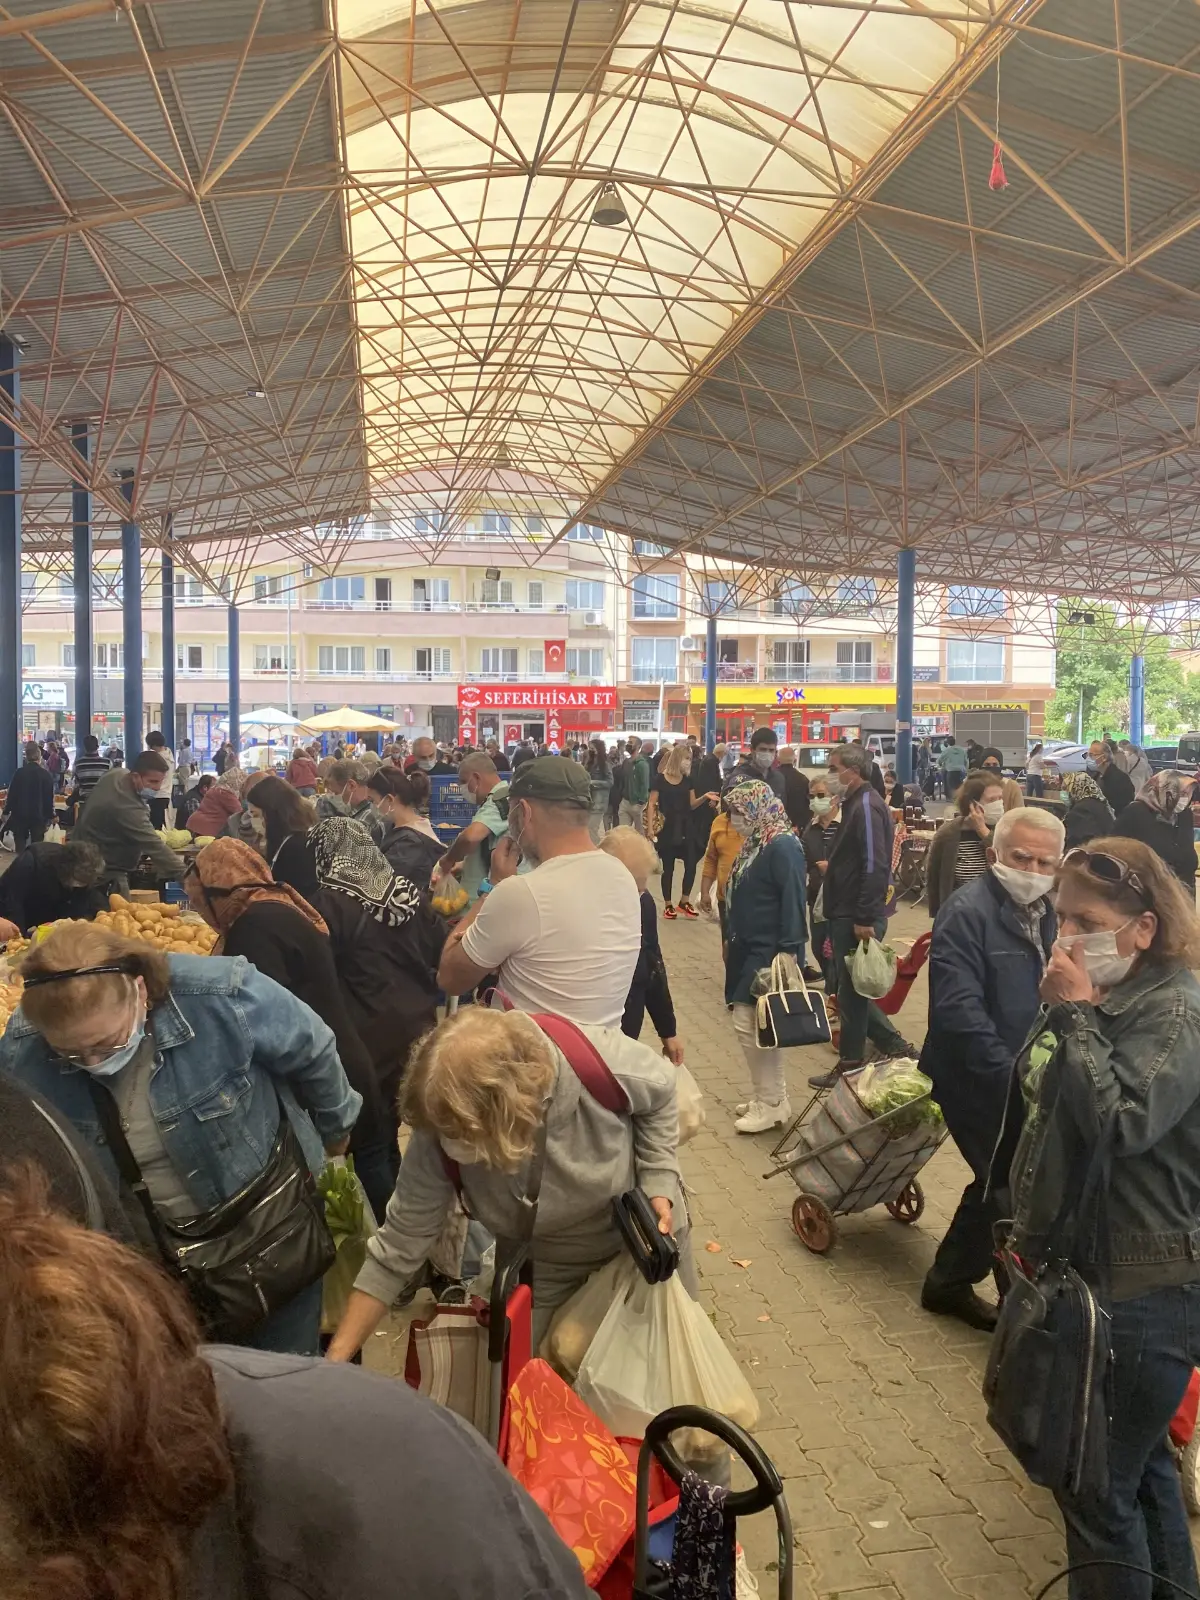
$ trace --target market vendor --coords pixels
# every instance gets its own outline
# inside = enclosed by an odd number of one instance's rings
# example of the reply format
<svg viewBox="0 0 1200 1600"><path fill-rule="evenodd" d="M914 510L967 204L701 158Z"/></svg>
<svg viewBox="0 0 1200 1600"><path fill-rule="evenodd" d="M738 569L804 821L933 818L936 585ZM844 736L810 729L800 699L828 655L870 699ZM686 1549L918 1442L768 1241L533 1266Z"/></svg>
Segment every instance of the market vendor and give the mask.
<svg viewBox="0 0 1200 1600"><path fill-rule="evenodd" d="M136 869L143 857L148 857L160 879L182 879L184 861L168 847L153 826L147 807L148 800L160 795L170 767L163 755L147 750L135 758L130 769L116 768L102 777L91 792L71 839L92 844L101 850L110 884L121 892L128 890L128 875Z"/></svg>
<svg viewBox="0 0 1200 1600"><path fill-rule="evenodd" d="M31 932L37 926L62 919L90 920L108 904L100 886L105 876L104 857L94 845L73 840L67 843L37 842L18 855L0 879L0 943Z"/></svg>

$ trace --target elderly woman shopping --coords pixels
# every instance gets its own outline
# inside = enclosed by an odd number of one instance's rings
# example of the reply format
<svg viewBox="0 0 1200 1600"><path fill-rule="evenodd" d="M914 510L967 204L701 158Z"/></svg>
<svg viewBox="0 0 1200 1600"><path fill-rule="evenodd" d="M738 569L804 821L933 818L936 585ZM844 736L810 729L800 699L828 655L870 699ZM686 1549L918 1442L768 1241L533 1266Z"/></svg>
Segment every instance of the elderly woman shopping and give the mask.
<svg viewBox="0 0 1200 1600"><path fill-rule="evenodd" d="M682 1282L695 1295L696 1285L676 1151L678 1120L673 1065L616 1029L545 1019L559 1041L533 1015L472 1007L445 1022L415 1050L405 1084L404 1114L414 1129L384 1226L368 1244L368 1257L328 1355L346 1361L356 1352L421 1268L454 1207L458 1187L472 1216L501 1241L521 1237L529 1193L540 1190L529 1248L534 1274L534 1345L538 1346L556 1308L624 1247L613 1222L612 1200L636 1184L649 1196L664 1232L673 1232L680 1246ZM597 1076L618 1086L628 1109L611 1111L593 1094Z"/></svg>
<svg viewBox="0 0 1200 1600"><path fill-rule="evenodd" d="M727 894L728 938L725 997L750 1070L750 1098L738 1106L737 1132L758 1133L784 1125L790 1115L781 1050L758 1048L752 987L756 974L780 954L791 955L803 967L806 935L806 865L804 851L792 828L783 803L765 782L753 779L734 784L723 796L733 826L743 837L743 844L731 870Z"/></svg>

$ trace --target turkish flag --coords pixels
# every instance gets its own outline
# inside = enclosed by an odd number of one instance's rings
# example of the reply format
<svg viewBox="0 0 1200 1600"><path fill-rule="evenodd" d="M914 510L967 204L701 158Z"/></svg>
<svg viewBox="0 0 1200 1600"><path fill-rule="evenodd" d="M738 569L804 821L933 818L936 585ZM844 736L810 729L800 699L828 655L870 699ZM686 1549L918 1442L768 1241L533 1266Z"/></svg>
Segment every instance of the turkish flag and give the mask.
<svg viewBox="0 0 1200 1600"><path fill-rule="evenodd" d="M565 670L565 662L566 640L544 640L545 670L549 672L561 672Z"/></svg>

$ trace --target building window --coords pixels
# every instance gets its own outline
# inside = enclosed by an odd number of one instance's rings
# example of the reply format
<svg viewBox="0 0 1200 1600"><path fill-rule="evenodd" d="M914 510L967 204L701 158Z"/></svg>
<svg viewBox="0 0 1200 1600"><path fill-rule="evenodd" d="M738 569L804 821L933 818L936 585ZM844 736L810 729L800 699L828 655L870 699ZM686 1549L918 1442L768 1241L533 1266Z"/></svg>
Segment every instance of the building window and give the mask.
<svg viewBox="0 0 1200 1600"><path fill-rule="evenodd" d="M544 583L540 580L530 580L527 586L527 600L528 608L532 610L541 610L544 606Z"/></svg>
<svg viewBox="0 0 1200 1600"><path fill-rule="evenodd" d="M845 580L838 585L836 592L836 602L843 611L865 612L875 605L877 597L877 586L872 578L854 578Z"/></svg>
<svg viewBox="0 0 1200 1600"><path fill-rule="evenodd" d="M511 531L511 519L510 515L493 511L483 513L482 522L482 530L485 536L499 536L508 535Z"/></svg>
<svg viewBox="0 0 1200 1600"><path fill-rule="evenodd" d="M256 672L282 672L287 670L287 648L280 644L257 644L254 646L255 658L254 664ZM292 669L295 670L295 647L292 646Z"/></svg>
<svg viewBox="0 0 1200 1600"><path fill-rule="evenodd" d="M95 645L96 667L102 670L121 670L123 666L123 644L113 643L99 643Z"/></svg>
<svg viewBox="0 0 1200 1600"><path fill-rule="evenodd" d="M200 603L204 597L203 585L200 579L190 574L176 574L174 581L175 600L177 604Z"/></svg>
<svg viewBox="0 0 1200 1600"><path fill-rule="evenodd" d="M317 586L317 603L322 606L332 608L348 608L356 603L362 603L365 598L365 577L341 577L320 581Z"/></svg>
<svg viewBox="0 0 1200 1600"><path fill-rule="evenodd" d="M731 608L735 603L735 592L731 583L723 580L705 582L703 590L705 614L714 614Z"/></svg>
<svg viewBox="0 0 1200 1600"><path fill-rule="evenodd" d="M1003 591L994 588L963 586L951 586L948 592L948 611L951 616L962 617L1002 617L1006 611L1006 598Z"/></svg>
<svg viewBox="0 0 1200 1600"><path fill-rule="evenodd" d="M61 656L61 665L65 668L74 668L76 663L75 658L75 644L62 644L60 648Z"/></svg>
<svg viewBox="0 0 1200 1600"><path fill-rule="evenodd" d="M602 526L583 523L577 523L568 528L565 535L566 540L574 542L583 541L602 542L604 537L604 530Z"/></svg>
<svg viewBox="0 0 1200 1600"><path fill-rule="evenodd" d="M526 532L533 535L541 535L544 531L544 526L542 517L537 515L526 516L525 521Z"/></svg>
<svg viewBox="0 0 1200 1600"><path fill-rule="evenodd" d="M361 675L365 673L365 646L318 646L318 672L323 673Z"/></svg>
<svg viewBox="0 0 1200 1600"><path fill-rule="evenodd" d="M605 586L602 581L570 579L566 581L566 601L568 609L572 611L603 611L605 602Z"/></svg>
<svg viewBox="0 0 1200 1600"><path fill-rule="evenodd" d="M772 609L775 616L794 614L804 606L812 602L814 598L811 588L798 580L788 580L782 587L779 593L772 601Z"/></svg>
<svg viewBox="0 0 1200 1600"><path fill-rule="evenodd" d="M102 603L121 603L123 595L123 583L122 574L119 569L93 569L91 576L91 590L93 600Z"/></svg>
<svg viewBox="0 0 1200 1600"><path fill-rule="evenodd" d="M451 650L447 647L423 647L415 649L415 671L422 676L442 676L449 675L451 671Z"/></svg>
<svg viewBox="0 0 1200 1600"><path fill-rule="evenodd" d="M518 650L514 648L484 648L481 652L481 672L486 675L503 675L515 678L518 672Z"/></svg>
<svg viewBox="0 0 1200 1600"><path fill-rule="evenodd" d="M58 579L58 591L60 603L68 603L73 601L74 595L74 582L72 576L60 575Z"/></svg>
<svg viewBox="0 0 1200 1600"><path fill-rule="evenodd" d="M199 645L181 645L176 646L176 662L177 670L190 671L201 671L203 667L203 647Z"/></svg>
<svg viewBox="0 0 1200 1600"><path fill-rule="evenodd" d="M22 643L22 668L29 668L36 667L36 645L32 643Z"/></svg>
<svg viewBox="0 0 1200 1600"><path fill-rule="evenodd" d="M1004 642L999 640L952 640L947 640L947 681L952 682L995 683L1004 682Z"/></svg>
<svg viewBox="0 0 1200 1600"><path fill-rule="evenodd" d="M229 671L229 652L228 645L217 644L216 649L216 671L218 675L227 675Z"/></svg>
<svg viewBox="0 0 1200 1600"><path fill-rule="evenodd" d="M481 586L481 595L482 603L486 605L495 605L511 607L513 603L513 584L511 580L484 579Z"/></svg>
<svg viewBox="0 0 1200 1600"><path fill-rule="evenodd" d="M254 601L258 604L281 604L286 602L288 581L285 575L255 575L254 580Z"/></svg>
<svg viewBox="0 0 1200 1600"><path fill-rule="evenodd" d="M435 608L448 607L450 603L450 580L443 578L417 578L412 580L412 601L414 610L429 611Z"/></svg>
<svg viewBox="0 0 1200 1600"><path fill-rule="evenodd" d="M375 647L375 672L379 674L391 674L391 647Z"/></svg>
<svg viewBox="0 0 1200 1600"><path fill-rule="evenodd" d="M540 677L545 671L545 654L543 648L529 648L528 653L528 671L531 677Z"/></svg>
<svg viewBox="0 0 1200 1600"><path fill-rule="evenodd" d="M838 641L836 645L836 664L835 681L841 683L856 683L871 682L873 675L873 646L871 641Z"/></svg>
<svg viewBox="0 0 1200 1600"><path fill-rule="evenodd" d="M391 609L392 601L392 586L390 578L382 578L376 577L374 581L374 602L376 611L385 611Z"/></svg>
<svg viewBox="0 0 1200 1600"><path fill-rule="evenodd" d="M655 558L665 556L669 553L666 546L648 540L634 539L633 544L633 552L639 556Z"/></svg>
<svg viewBox="0 0 1200 1600"><path fill-rule="evenodd" d="M585 678L601 679L604 675L604 648L569 648L566 652L566 669L569 674ZM672 640L659 642L676 642Z"/></svg>
<svg viewBox="0 0 1200 1600"><path fill-rule="evenodd" d="M672 619L678 617L679 605L679 574L637 574L633 582L633 616L639 619Z"/></svg>
<svg viewBox="0 0 1200 1600"><path fill-rule="evenodd" d="M772 682L803 682L807 679L810 660L811 644L808 639L775 641L773 645L773 657L768 666L768 680Z"/></svg>
<svg viewBox="0 0 1200 1600"><path fill-rule="evenodd" d="M429 514L417 515L414 520L414 531L418 534L428 534L440 532L448 523L448 516L443 511Z"/></svg>
<svg viewBox="0 0 1200 1600"><path fill-rule="evenodd" d="M677 682L678 664L678 640L673 637L663 638L634 638L631 642L631 669L632 681L637 683Z"/></svg>

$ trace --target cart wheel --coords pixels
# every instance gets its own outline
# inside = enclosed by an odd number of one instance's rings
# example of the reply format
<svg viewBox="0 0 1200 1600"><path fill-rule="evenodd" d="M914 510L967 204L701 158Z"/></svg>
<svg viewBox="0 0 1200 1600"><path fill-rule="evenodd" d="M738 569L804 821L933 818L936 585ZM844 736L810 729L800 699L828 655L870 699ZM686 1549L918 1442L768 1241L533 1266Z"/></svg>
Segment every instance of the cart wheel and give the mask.
<svg viewBox="0 0 1200 1600"><path fill-rule="evenodd" d="M833 1212L820 1200L812 1196L802 1194L795 1200L792 1210L792 1220L794 1231L809 1250L815 1253L827 1253L837 1240L837 1225Z"/></svg>
<svg viewBox="0 0 1200 1600"><path fill-rule="evenodd" d="M1191 1515L1200 1515L1200 1428L1198 1428L1185 1448L1180 1459L1181 1486L1186 1507Z"/></svg>
<svg viewBox="0 0 1200 1600"><path fill-rule="evenodd" d="M925 1206L925 1197L919 1181L913 1179L894 1200L886 1204L886 1209L896 1220L906 1224L913 1224L922 1216Z"/></svg>

